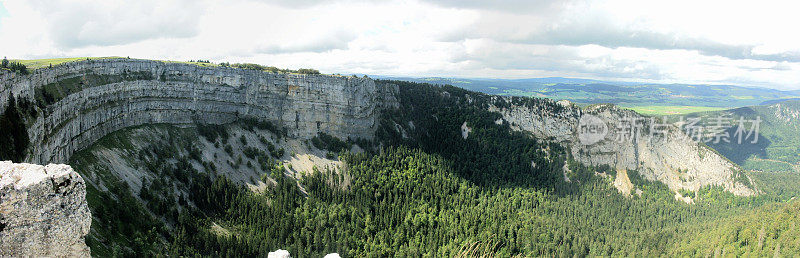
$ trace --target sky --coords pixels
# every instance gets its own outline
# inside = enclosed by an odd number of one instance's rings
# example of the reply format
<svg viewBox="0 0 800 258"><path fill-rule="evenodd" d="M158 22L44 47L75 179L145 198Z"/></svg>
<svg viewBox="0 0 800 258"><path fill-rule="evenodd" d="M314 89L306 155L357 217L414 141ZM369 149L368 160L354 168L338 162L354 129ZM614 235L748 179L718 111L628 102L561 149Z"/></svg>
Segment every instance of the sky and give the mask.
<svg viewBox="0 0 800 258"><path fill-rule="evenodd" d="M206 59L216 62L247 62L286 68L314 68L326 73L424 77L511 78L564 77L660 83L725 84L792 90L800 89L800 12L800 1L699 1L695 0L649 1L611 1L453 0L389 1L243 0L221 1L209 0L0 0L0 55L15 59L97 56L128 56L135 58L170 60Z"/></svg>

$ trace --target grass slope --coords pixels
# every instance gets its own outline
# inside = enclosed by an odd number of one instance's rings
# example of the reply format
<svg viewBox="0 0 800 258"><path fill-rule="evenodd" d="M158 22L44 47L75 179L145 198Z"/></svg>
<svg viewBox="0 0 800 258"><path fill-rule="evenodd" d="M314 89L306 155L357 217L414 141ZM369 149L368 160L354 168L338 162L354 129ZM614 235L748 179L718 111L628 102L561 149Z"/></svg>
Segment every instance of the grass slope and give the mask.
<svg viewBox="0 0 800 258"><path fill-rule="evenodd" d="M20 60L9 60L11 61L20 63L32 70L49 67L51 65L56 65L69 62L73 62L89 60L112 59L121 59L127 57L121 57L113 56L111 57L82 57L60 58L42 59ZM191 64L203 67L217 67L218 64L202 62L175 61L169 61L155 60L170 63L180 63Z"/></svg>
<svg viewBox="0 0 800 258"><path fill-rule="evenodd" d="M21 63L31 70L48 67L51 65L56 65L64 63L71 62L87 60L112 59L117 58L124 58L122 57L74 57L70 58L59 58L43 59L21 60L9 60L12 61Z"/></svg>

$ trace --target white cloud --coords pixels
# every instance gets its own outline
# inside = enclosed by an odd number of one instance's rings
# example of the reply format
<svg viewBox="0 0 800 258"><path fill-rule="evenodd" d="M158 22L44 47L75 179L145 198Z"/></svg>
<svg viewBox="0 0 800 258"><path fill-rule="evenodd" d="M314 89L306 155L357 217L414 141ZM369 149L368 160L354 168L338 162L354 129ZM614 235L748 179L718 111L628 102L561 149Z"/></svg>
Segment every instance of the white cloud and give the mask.
<svg viewBox="0 0 800 258"><path fill-rule="evenodd" d="M17 56L30 57L36 57L52 55L57 55L57 52L53 46L46 32L47 25L40 13L30 7L22 2L2 2L5 9L9 12L9 16L0 18L0 50L4 56L7 55L13 57Z"/></svg>
<svg viewBox="0 0 800 258"><path fill-rule="evenodd" d="M608 0L523 1L519 0L488 1L412 0L378 1L334 0L329 1L203 0L136 1L70 0L46 1L0 0L10 16L0 18L0 54L15 58L35 58L61 56L125 56L160 59L210 59L215 61L252 62L290 68L313 67L329 73L359 73L414 76L447 76L509 78L555 76L664 82L723 83L800 89L800 34L793 33L791 26L800 23L797 4L789 1L696 1L680 0L667 2Z"/></svg>
<svg viewBox="0 0 800 258"><path fill-rule="evenodd" d="M205 10L204 3L200 1L185 0L177 1L142 0L133 1L115 0L85 0L55 1L33 0L28 2L32 8L38 11L47 24L49 34L56 45L67 49L88 46L105 46L129 43L158 38L188 38L196 35L198 31L196 14L201 13Z"/></svg>

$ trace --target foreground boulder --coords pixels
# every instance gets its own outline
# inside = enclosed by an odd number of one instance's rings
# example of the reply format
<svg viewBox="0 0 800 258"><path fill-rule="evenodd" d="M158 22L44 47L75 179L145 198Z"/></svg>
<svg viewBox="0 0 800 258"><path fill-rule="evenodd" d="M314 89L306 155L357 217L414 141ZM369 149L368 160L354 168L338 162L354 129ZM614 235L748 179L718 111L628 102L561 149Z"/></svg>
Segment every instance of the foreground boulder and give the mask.
<svg viewBox="0 0 800 258"><path fill-rule="evenodd" d="M268 258L291 258L291 257L290 253L287 250L279 249L271 253L270 251L268 254Z"/></svg>
<svg viewBox="0 0 800 258"><path fill-rule="evenodd" d="M31 257L59 257L90 256L90 251L83 238L90 232L91 216L86 200L86 187L83 179L67 165L57 165L53 164L45 166L30 164L17 164L7 161L0 161L0 256Z"/></svg>

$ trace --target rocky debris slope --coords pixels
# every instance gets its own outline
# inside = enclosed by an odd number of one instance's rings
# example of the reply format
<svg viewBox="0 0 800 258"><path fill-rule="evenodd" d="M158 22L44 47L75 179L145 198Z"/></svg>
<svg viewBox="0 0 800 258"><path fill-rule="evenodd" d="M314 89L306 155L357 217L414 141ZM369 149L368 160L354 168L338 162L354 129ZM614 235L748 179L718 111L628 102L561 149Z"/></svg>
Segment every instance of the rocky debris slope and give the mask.
<svg viewBox="0 0 800 258"><path fill-rule="evenodd" d="M583 109L565 101L556 102L551 100L541 99L505 98L496 97L495 102L489 109L500 113L507 122L516 130L528 131L537 137L544 138L559 142L568 147L576 160L586 165L598 166L607 165L617 170L636 171L644 178L653 181L660 181L676 192L680 189L695 191L704 186L719 186L737 195L749 196L757 193L750 180L739 167L706 146L694 141L675 125L652 120L630 110L621 109L612 105L596 105ZM580 131L588 129L587 125L595 127L596 131ZM630 126L631 121L635 121L636 127Z"/></svg>
<svg viewBox="0 0 800 258"><path fill-rule="evenodd" d="M66 162L73 153L88 146L108 133L127 127L157 123L188 124L197 122L215 124L227 123L242 117L269 121L288 129L289 136L307 139L322 131L341 139L354 138L371 139L378 124L381 108L398 106L395 96L398 87L391 85L377 85L372 79L343 76L276 73L224 67L202 67L191 64L119 58L74 62L36 70L28 76L0 71L0 111L4 109L9 97L26 98L37 106L41 114L29 123L28 133L31 143L26 161L39 164Z"/></svg>
<svg viewBox="0 0 800 258"><path fill-rule="evenodd" d="M15 164L4 160L0 165L0 256L37 257L69 257L78 256L87 257L91 254L89 248L85 243L84 238L90 231L91 215L85 198L86 187L82 178L67 165L52 165Z"/></svg>

